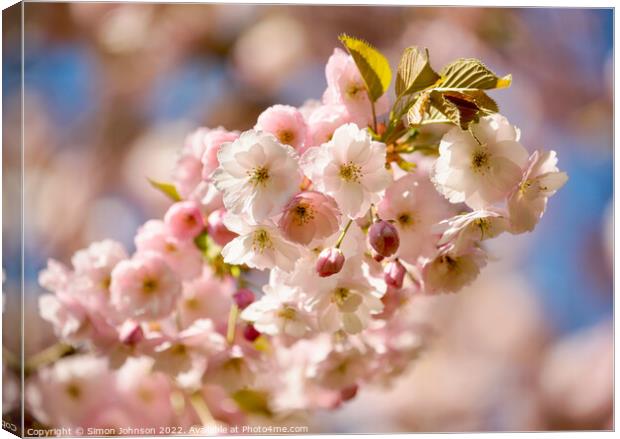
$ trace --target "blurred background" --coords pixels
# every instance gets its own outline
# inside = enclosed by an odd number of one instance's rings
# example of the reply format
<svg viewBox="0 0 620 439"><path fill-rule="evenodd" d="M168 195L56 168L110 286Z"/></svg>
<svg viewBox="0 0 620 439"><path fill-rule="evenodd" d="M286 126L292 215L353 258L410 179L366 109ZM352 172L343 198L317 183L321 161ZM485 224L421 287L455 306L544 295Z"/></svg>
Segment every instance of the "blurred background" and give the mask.
<svg viewBox="0 0 620 439"><path fill-rule="evenodd" d="M429 48L432 66L436 69L459 57L479 57L498 74L513 73L512 88L492 93L506 116L522 130L522 142L530 151L542 147L558 151L560 169L569 173L569 182L550 202L548 211L534 234L498 238L491 248L498 261L489 265L475 285L456 296L435 298L426 303L429 318L441 332L432 346L393 387L365 389L340 411L317 414L312 423L313 432L457 431L591 429L613 429L613 223L612 219L613 141L613 10L607 9L364 7L84 3L25 3L25 81L25 223L26 357L54 343L50 328L37 317L36 297L42 292L36 278L50 256L67 263L74 252L94 240L113 237L133 249L132 237L140 223L163 214L168 201L147 184L146 177L167 181L186 133L199 126L249 130L262 110L275 103L300 105L307 99L320 97L325 87L324 65L343 32L366 39L381 49L395 66L403 49L411 44ZM4 174L19 176L20 52L5 49L3 63L4 127ZM3 250L7 295L19 294L19 249L14 240L4 239ZM3 39L19 43L19 27L5 21ZM16 235L20 221L4 218L3 236ZM17 318L18 309L6 302L4 330ZM4 192L4 207L19 206L18 192ZM5 411L15 407L5 389ZM18 351L9 339L4 348ZM12 371L2 368L9 381Z"/></svg>

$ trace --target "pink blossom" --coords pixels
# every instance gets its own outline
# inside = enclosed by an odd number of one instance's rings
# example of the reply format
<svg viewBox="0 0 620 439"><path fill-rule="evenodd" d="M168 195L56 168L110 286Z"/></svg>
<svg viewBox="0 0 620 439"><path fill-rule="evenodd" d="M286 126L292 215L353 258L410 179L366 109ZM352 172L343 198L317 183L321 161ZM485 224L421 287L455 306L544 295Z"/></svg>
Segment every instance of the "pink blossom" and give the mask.
<svg viewBox="0 0 620 439"><path fill-rule="evenodd" d="M143 252L135 255L132 259L123 261L116 266L112 273L111 292L111 301L113 306L121 315L142 320L158 319L166 316L173 310L177 300L181 293L181 284L178 278L161 256L153 252Z"/></svg>
<svg viewBox="0 0 620 439"><path fill-rule="evenodd" d="M422 265L422 270L423 288L425 293L433 294L438 293L457 292L465 286L471 284L477 277L480 272L480 269L486 265L486 255L483 250L473 247L458 254L452 253L447 249L441 249L433 259L426 259Z"/></svg>
<svg viewBox="0 0 620 439"><path fill-rule="evenodd" d="M336 232L339 227L340 213L334 199L321 193L314 191L306 191L299 193L292 198L284 208L283 213L278 223L279 228L282 230L284 236L291 241L306 245L311 243L313 240L325 238Z"/></svg>
<svg viewBox="0 0 620 439"><path fill-rule="evenodd" d="M197 390L201 384L202 377L206 370L209 357L224 350L226 345L225 340L215 329L212 321L208 319L201 319L193 322L191 326L177 333L163 333L149 340L153 347L151 355L155 360L155 370L161 371L175 378L176 383L182 388L190 390Z"/></svg>
<svg viewBox="0 0 620 439"><path fill-rule="evenodd" d="M366 86L356 65L352 57L337 47L327 63L325 72L328 86L323 96L323 100L324 104L330 104L343 105L346 107L350 120L363 128L372 122L371 104L368 95ZM389 105L387 96L383 95L375 104L376 115L381 115L388 111Z"/></svg>
<svg viewBox="0 0 620 439"><path fill-rule="evenodd" d="M202 254L192 240L181 240L172 235L165 223L159 220L149 220L139 229L135 238L135 242L138 252L154 252L160 255L174 272L182 279L190 279L199 275L202 269Z"/></svg>
<svg viewBox="0 0 620 439"><path fill-rule="evenodd" d="M214 198L214 193L209 196L210 186L206 180L218 165L217 154L219 147L226 142L232 141L238 137L238 132L229 132L221 128L213 129L199 128L187 136L183 150L174 170L173 181L181 196L185 199L200 201L207 196L210 200Z"/></svg>
<svg viewBox="0 0 620 439"><path fill-rule="evenodd" d="M434 225L440 221L452 215L452 209L446 200L435 190L433 185L425 175L416 173L406 175L393 182L386 190L384 197L377 206L378 213L381 218L392 221L397 229L401 243L397 253L398 257L410 263L415 264L418 257L424 256L430 257L435 251L436 243L439 238L439 234L433 230Z"/></svg>
<svg viewBox="0 0 620 439"><path fill-rule="evenodd" d="M239 236L235 233L230 231L224 224L224 217L226 214L226 210L222 208L213 211L207 218L207 233L219 246L224 246L236 237Z"/></svg>
<svg viewBox="0 0 620 439"><path fill-rule="evenodd" d="M255 129L268 132L272 134L283 144L287 144L293 147L296 151L302 152L305 150L307 137L307 127L303 117L300 111L293 107L285 105L275 105L265 110L259 115Z"/></svg>
<svg viewBox="0 0 620 439"><path fill-rule="evenodd" d="M521 233L533 230L545 211L548 198L564 185L568 179L567 173L558 171L557 164L557 157L555 151L535 151L529 158L527 167L518 185L513 189L508 198L508 208L510 215L511 229L512 233Z"/></svg>
<svg viewBox="0 0 620 439"><path fill-rule="evenodd" d="M198 204L193 201L182 201L172 205L165 214L164 221L169 230L172 235L181 240L187 240L192 239L198 235L204 228L204 220Z"/></svg>
<svg viewBox="0 0 620 439"><path fill-rule="evenodd" d="M218 152L222 144L234 141L239 137L239 132L229 132L220 127L216 129L199 129L194 135L193 141L201 145L202 149L201 158L202 166L203 164L202 175L203 179L209 179L214 170L219 166L219 161L217 157Z"/></svg>
<svg viewBox="0 0 620 439"><path fill-rule="evenodd" d="M103 411L115 403L114 378L108 369L106 359L85 355L76 355L59 360L50 367L40 369L27 386L25 397L28 406L40 422L58 427L74 427L86 425L90 420L90 415L98 411Z"/></svg>
<svg viewBox="0 0 620 439"><path fill-rule="evenodd" d="M335 131L338 127L352 121L344 105L336 104L319 105L311 111L307 119L308 129L308 146L319 146L330 141Z"/></svg>
<svg viewBox="0 0 620 439"><path fill-rule="evenodd" d="M186 327L196 320L207 318L213 320L216 325L226 325L229 310L233 302L232 296L236 289L234 281L230 278L218 278L209 267L205 266L200 276L189 281L183 282L183 287L182 296L178 305L179 317L183 327Z"/></svg>

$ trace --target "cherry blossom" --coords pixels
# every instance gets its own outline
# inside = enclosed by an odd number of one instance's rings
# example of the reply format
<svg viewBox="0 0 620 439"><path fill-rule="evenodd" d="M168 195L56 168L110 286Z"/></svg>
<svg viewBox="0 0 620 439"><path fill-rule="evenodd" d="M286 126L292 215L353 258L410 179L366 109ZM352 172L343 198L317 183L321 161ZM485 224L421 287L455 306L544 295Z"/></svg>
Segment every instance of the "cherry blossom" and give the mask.
<svg viewBox="0 0 620 439"><path fill-rule="evenodd" d="M165 316L172 311L181 292L181 281L159 254L152 252L137 253L132 259L120 262L113 271L110 289L111 293L110 299L113 306L121 315L138 319L154 319Z"/></svg>
<svg viewBox="0 0 620 439"><path fill-rule="evenodd" d="M434 166L431 178L438 190L452 203L464 202L473 209L484 208L503 200L521 179L521 170L527 162L527 151L519 142L520 132L502 116L496 114L481 118L479 123L471 125L471 132L461 130L456 126L443 136L439 148L439 157Z"/></svg>
<svg viewBox="0 0 620 439"><path fill-rule="evenodd" d="M302 114L299 110L293 107L284 105L273 105L259 115L255 128L256 130L268 132L272 134L283 144L292 146L297 151L303 152L307 142L307 127Z"/></svg>
<svg viewBox="0 0 620 439"><path fill-rule="evenodd" d="M321 146L308 149L301 159L301 166L305 174L310 178L317 189L331 195L336 201L343 214L351 218L358 218L366 213L371 204L379 201L384 190L390 183L391 177L385 168L386 148L384 144L372 140L368 132L360 129L355 124L347 124L340 127L335 131L331 141Z"/></svg>
<svg viewBox="0 0 620 439"><path fill-rule="evenodd" d="M296 190L296 183L299 179L300 175L298 170L297 155L291 146L281 144L272 134L252 130L244 132L235 142L223 144L218 153L220 167L213 173L213 180L218 190L222 192L225 207L231 212L248 216L252 221L259 222L278 212L284 205L288 199Z"/></svg>
<svg viewBox="0 0 620 439"><path fill-rule="evenodd" d="M536 151L530 156L528 165L520 182L510 195L508 199L508 206L513 233L522 233L526 231L532 231L544 213L548 198L564 185L568 178L567 174L558 170L557 165L557 157L555 151L544 152Z"/></svg>

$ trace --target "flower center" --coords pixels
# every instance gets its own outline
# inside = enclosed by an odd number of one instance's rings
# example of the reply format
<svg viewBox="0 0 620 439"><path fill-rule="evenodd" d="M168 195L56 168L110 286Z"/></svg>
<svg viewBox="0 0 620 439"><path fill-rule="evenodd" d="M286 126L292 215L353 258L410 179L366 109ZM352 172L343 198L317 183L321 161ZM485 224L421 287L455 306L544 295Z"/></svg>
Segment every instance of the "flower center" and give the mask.
<svg viewBox="0 0 620 439"><path fill-rule="evenodd" d="M81 389L79 385L75 383L69 383L66 388L66 392L68 396L72 399L79 399L81 395Z"/></svg>
<svg viewBox="0 0 620 439"><path fill-rule="evenodd" d="M184 222L188 225L186 226L192 227L196 225L197 223L196 218L192 215L188 214L184 216Z"/></svg>
<svg viewBox="0 0 620 439"><path fill-rule="evenodd" d="M294 320L296 317L296 310L292 307L288 306L284 306L278 311L277 316L282 319L287 320Z"/></svg>
<svg viewBox="0 0 620 439"><path fill-rule="evenodd" d="M342 179L348 182L354 182L358 183L362 175L361 168L360 166L350 161L340 166L339 174Z"/></svg>
<svg viewBox="0 0 620 439"><path fill-rule="evenodd" d="M261 186L265 186L270 177L268 168L264 166L259 166L247 172L250 178L250 181L254 187L261 185Z"/></svg>
<svg viewBox="0 0 620 439"><path fill-rule="evenodd" d="M484 149L477 149L472 156L471 165L472 169L476 172L482 173L486 170L489 170L490 166L489 164L490 160L490 154Z"/></svg>
<svg viewBox="0 0 620 439"><path fill-rule="evenodd" d="M440 257L439 262L445 265L448 271L453 271L457 269L458 265L458 261L450 256L448 255L444 255Z"/></svg>
<svg viewBox="0 0 620 439"><path fill-rule="evenodd" d="M177 249L176 245L170 242L166 242L164 246L165 251L169 253L172 253L177 251Z"/></svg>
<svg viewBox="0 0 620 439"><path fill-rule="evenodd" d="M187 353L187 349L185 345L180 343L174 345L170 348L170 352L172 355L179 356L183 356Z"/></svg>
<svg viewBox="0 0 620 439"><path fill-rule="evenodd" d="M101 282L101 286L102 286L104 290L108 291L111 284L111 275L107 275Z"/></svg>
<svg viewBox="0 0 620 439"><path fill-rule="evenodd" d="M346 95L351 99L358 99L362 97L364 95L361 92L365 91L365 87L361 84L357 83L350 83L346 88Z"/></svg>
<svg viewBox="0 0 620 439"><path fill-rule="evenodd" d="M352 292L348 289L343 287L339 287L334 290L332 296L332 302L336 303L338 306L342 306L346 300L350 297L351 293Z"/></svg>
<svg viewBox="0 0 620 439"><path fill-rule="evenodd" d="M295 138L295 133L290 130L282 130L277 133L277 136L281 143L291 145Z"/></svg>
<svg viewBox="0 0 620 439"><path fill-rule="evenodd" d="M314 209L309 204L301 203L293 208L293 215L294 221L296 225L301 226L306 224L314 218Z"/></svg>
<svg viewBox="0 0 620 439"><path fill-rule="evenodd" d="M488 219L484 218L479 218L474 221L473 224L480 229L481 233L481 238L479 239L484 239L485 232L489 231L490 226L490 222Z"/></svg>
<svg viewBox="0 0 620 439"><path fill-rule="evenodd" d="M526 180L520 184L519 189L519 190L522 195L525 194L532 185L533 184L532 180L528 179Z"/></svg>
<svg viewBox="0 0 620 439"><path fill-rule="evenodd" d="M147 294L153 293L157 288L158 284L156 279L150 278L146 278L143 282L143 292Z"/></svg>
<svg viewBox="0 0 620 439"><path fill-rule="evenodd" d="M413 225L414 223L414 219L412 215L408 212L402 212L397 218L397 220L400 226L405 227L409 227Z"/></svg>
<svg viewBox="0 0 620 439"><path fill-rule="evenodd" d="M253 247L254 251L261 253L268 248L272 248L273 246L272 242L269 235L267 231L263 229L259 229L254 232L253 237Z"/></svg>

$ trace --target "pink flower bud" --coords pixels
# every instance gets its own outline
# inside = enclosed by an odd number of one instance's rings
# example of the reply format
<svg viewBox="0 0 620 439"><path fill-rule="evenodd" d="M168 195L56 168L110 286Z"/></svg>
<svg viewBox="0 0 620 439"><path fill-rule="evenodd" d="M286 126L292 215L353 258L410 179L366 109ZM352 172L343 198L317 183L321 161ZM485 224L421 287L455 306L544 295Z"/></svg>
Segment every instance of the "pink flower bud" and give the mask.
<svg viewBox="0 0 620 439"><path fill-rule="evenodd" d="M387 221L381 220L374 223L370 228L368 234L368 240L371 247L379 254L386 257L393 255L397 250L399 246L399 237L396 228L390 223Z"/></svg>
<svg viewBox="0 0 620 439"><path fill-rule="evenodd" d="M138 343L144 339L144 333L142 327L138 323L128 320L121 327L119 333L119 339L121 343L128 345L134 345Z"/></svg>
<svg viewBox="0 0 620 439"><path fill-rule="evenodd" d="M405 274L406 274L406 270L404 266L397 260L395 260L390 262L385 266L384 271L384 279L387 285L394 288L398 289L402 288Z"/></svg>
<svg viewBox="0 0 620 439"><path fill-rule="evenodd" d="M261 333L257 331L253 325L249 324L247 324L244 329L243 331L243 335L245 339L251 342L255 341L261 334Z"/></svg>
<svg viewBox="0 0 620 439"><path fill-rule="evenodd" d="M340 272L345 262L345 258L341 250L336 248L326 248L320 253L315 266L317 273L322 277L327 277Z"/></svg>
<svg viewBox="0 0 620 439"><path fill-rule="evenodd" d="M226 209L219 209L214 211L208 216L207 221L207 230L209 235L219 246L224 246L238 235L232 232L226 228L223 222L223 218L226 213Z"/></svg>
<svg viewBox="0 0 620 439"><path fill-rule="evenodd" d="M252 303L254 302L255 296L253 292L249 289L245 288L241 288L236 292L233 295L234 300L237 305L239 309L243 310Z"/></svg>
<svg viewBox="0 0 620 439"><path fill-rule="evenodd" d="M341 395L342 401L348 401L354 398L356 395L358 391L358 386L357 384L353 384L353 385L346 387L341 390Z"/></svg>
<svg viewBox="0 0 620 439"><path fill-rule="evenodd" d="M372 255L373 259L377 262L382 262L385 258L385 257L377 253L373 250L372 251Z"/></svg>
<svg viewBox="0 0 620 439"><path fill-rule="evenodd" d="M182 201L172 205L165 214L164 221L171 234L179 239L188 240L193 238L200 234L204 227L204 220L197 203L190 201Z"/></svg>

